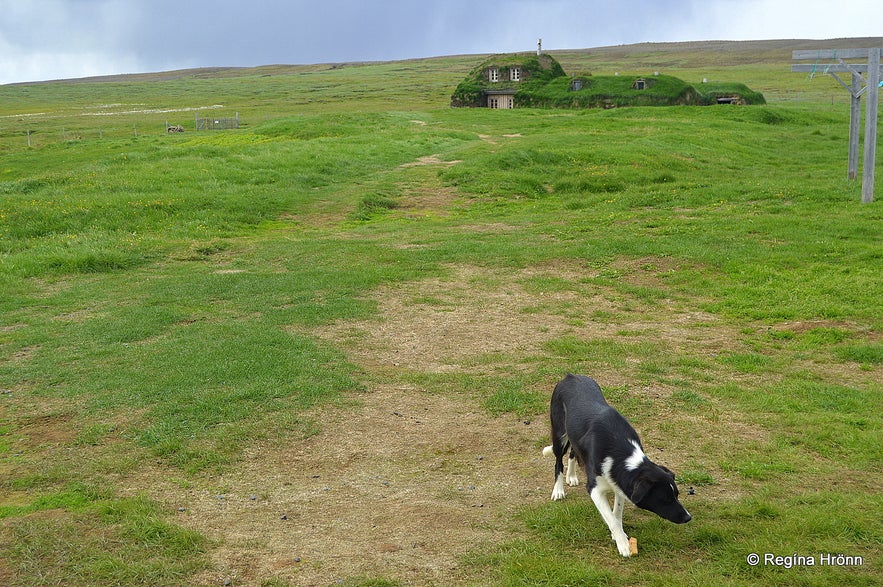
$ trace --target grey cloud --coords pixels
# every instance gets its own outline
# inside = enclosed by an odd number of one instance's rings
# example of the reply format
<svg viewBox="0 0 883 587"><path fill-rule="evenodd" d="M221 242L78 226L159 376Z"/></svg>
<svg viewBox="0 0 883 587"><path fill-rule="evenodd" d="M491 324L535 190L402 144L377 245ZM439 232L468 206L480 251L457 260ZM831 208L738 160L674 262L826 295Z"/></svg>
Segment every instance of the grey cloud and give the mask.
<svg viewBox="0 0 883 587"><path fill-rule="evenodd" d="M546 49L582 48L626 43L748 38L822 38L875 35L883 10L878 0L840 0L837 11L831 11L828 0L746 0L739 5L729 0L581 0L509 0L506 4L469 0L249 0L0 0L0 83L109 73L122 73L206 66L249 66L265 64L389 60L457 54L525 51L534 49L537 38L542 36ZM849 15L866 14L860 21Z"/></svg>

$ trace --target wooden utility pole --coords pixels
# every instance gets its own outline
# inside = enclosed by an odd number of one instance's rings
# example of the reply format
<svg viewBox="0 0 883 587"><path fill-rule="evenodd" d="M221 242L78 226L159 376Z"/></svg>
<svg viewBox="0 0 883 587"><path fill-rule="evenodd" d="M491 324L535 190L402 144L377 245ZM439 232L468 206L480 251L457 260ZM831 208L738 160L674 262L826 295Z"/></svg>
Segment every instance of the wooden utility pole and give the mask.
<svg viewBox="0 0 883 587"><path fill-rule="evenodd" d="M819 50L801 50L792 52L792 60L814 60L815 64L792 64L791 72L819 73L830 74L851 94L848 178L857 179L857 168L860 122L860 99L863 94L867 94L866 107L862 191L862 203L873 202L875 159L880 80L881 76L880 68L881 48L863 49ZM838 77L837 73L850 73L853 78L849 86ZM867 59L867 63L846 63L847 59ZM819 61L835 62L820 66Z"/></svg>
<svg viewBox="0 0 883 587"><path fill-rule="evenodd" d="M869 50L867 88L869 89L866 104L866 120L864 141L865 145L862 192L862 203L868 203L873 202L875 156L876 148L879 93L881 48L874 48Z"/></svg>

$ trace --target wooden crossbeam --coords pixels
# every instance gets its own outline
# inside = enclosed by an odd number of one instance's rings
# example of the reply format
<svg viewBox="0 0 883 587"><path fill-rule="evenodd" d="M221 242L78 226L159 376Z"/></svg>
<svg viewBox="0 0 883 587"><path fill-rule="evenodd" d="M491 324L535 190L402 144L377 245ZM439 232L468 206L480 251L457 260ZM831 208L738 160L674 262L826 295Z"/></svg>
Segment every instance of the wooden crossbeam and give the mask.
<svg viewBox="0 0 883 587"><path fill-rule="evenodd" d="M791 73L849 73L855 71L865 73L868 71L867 63L861 64L791 64Z"/></svg>
<svg viewBox="0 0 883 587"><path fill-rule="evenodd" d="M792 51L792 60L847 59L867 59L869 56L870 49L838 49L834 50L827 49L823 50L796 50Z"/></svg>

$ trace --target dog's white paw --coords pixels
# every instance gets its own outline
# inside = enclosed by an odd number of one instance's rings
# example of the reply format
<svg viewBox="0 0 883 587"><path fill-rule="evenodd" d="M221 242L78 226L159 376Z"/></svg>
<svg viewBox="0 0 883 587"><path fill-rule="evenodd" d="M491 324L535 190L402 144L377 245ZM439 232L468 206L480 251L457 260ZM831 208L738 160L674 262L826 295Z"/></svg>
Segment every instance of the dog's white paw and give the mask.
<svg viewBox="0 0 883 587"><path fill-rule="evenodd" d="M630 548L627 536L625 539L616 539L616 542L619 553L624 557L630 558L631 554Z"/></svg>
<svg viewBox="0 0 883 587"><path fill-rule="evenodd" d="M564 473L559 473L553 486L551 497L552 501L558 501L564 499L565 495L564 482Z"/></svg>
<svg viewBox="0 0 883 587"><path fill-rule="evenodd" d="M566 482L568 486L575 487L580 485L580 482L578 476L574 475L572 475L567 477Z"/></svg>
<svg viewBox="0 0 883 587"><path fill-rule="evenodd" d="M551 498L554 501L559 501L565 499L564 478L563 474L559 474L553 487Z"/></svg>

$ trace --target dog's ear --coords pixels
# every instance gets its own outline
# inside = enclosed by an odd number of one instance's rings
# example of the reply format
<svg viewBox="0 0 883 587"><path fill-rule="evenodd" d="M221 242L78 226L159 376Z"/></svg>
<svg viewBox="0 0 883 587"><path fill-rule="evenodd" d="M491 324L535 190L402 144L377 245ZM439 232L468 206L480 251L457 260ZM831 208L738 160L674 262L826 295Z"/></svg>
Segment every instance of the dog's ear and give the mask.
<svg viewBox="0 0 883 587"><path fill-rule="evenodd" d="M662 465L656 464L657 467L662 471L663 475L667 481L673 484L675 481L675 475L673 471Z"/></svg>
<svg viewBox="0 0 883 587"><path fill-rule="evenodd" d="M646 474L642 473L635 480L630 497L631 502L636 505L645 498L652 487L653 484L651 480Z"/></svg>

